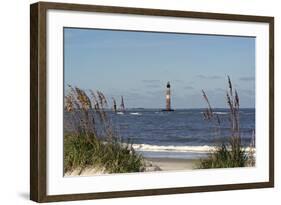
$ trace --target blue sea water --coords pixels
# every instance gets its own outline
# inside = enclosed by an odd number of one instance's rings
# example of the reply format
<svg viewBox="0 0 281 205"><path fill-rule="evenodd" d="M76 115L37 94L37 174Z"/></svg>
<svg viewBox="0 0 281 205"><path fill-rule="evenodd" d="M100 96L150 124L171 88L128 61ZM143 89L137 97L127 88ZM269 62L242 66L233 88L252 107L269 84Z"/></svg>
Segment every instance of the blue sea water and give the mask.
<svg viewBox="0 0 281 205"><path fill-rule="evenodd" d="M114 113L109 111L108 113L116 130L123 139L126 140L130 139L133 143L136 151L141 153L146 157L181 158L187 158L191 159L203 157L214 147L217 142L226 142L230 136L230 124L228 110L226 109L215 109L214 111L219 117L221 122L219 135L215 124L203 119L203 113L204 109L178 109L173 112L163 112L158 109L129 109L124 112ZM253 133L255 129L255 109L249 108L240 110L240 128L242 143L246 148L253 140Z"/></svg>

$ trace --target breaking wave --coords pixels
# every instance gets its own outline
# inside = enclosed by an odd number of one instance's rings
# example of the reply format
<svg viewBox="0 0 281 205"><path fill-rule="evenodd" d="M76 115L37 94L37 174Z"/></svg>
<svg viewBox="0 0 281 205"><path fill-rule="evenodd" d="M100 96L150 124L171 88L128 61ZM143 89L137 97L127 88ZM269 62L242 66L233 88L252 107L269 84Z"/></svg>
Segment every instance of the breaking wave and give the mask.
<svg viewBox="0 0 281 205"><path fill-rule="evenodd" d="M225 115L229 113L227 112L214 112L214 114L223 115Z"/></svg>
<svg viewBox="0 0 281 205"><path fill-rule="evenodd" d="M202 146L176 146L170 145L166 146L162 145L158 145L140 144L134 144L133 147L136 151L149 151L154 152L168 152L166 151L173 152L209 152L214 150L215 148L216 147L206 145Z"/></svg>
<svg viewBox="0 0 281 205"><path fill-rule="evenodd" d="M143 115L141 113L137 112L131 112L130 115Z"/></svg>
<svg viewBox="0 0 281 205"><path fill-rule="evenodd" d="M180 146L166 145L168 146L162 145L158 145L140 144L133 144L133 148L137 151L141 151L146 152L144 151L155 152L189 152L202 153L206 153L210 152L215 151L216 147L214 146L203 145L201 146ZM244 149L246 152L250 151L251 147L247 147ZM256 150L253 147L254 151Z"/></svg>
<svg viewBox="0 0 281 205"><path fill-rule="evenodd" d="M225 115L229 113L227 112L212 112L215 114L220 115ZM202 115L204 112L201 112Z"/></svg>

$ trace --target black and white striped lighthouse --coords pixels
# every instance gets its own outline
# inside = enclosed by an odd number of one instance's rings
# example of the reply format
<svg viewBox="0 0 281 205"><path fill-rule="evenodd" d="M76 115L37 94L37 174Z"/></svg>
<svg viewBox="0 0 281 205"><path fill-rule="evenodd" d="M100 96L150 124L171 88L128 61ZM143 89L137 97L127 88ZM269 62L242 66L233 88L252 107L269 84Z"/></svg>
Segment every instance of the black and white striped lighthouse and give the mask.
<svg viewBox="0 0 281 205"><path fill-rule="evenodd" d="M170 82L167 82L166 89L166 109L163 109L163 111L174 111L171 107L171 87Z"/></svg>

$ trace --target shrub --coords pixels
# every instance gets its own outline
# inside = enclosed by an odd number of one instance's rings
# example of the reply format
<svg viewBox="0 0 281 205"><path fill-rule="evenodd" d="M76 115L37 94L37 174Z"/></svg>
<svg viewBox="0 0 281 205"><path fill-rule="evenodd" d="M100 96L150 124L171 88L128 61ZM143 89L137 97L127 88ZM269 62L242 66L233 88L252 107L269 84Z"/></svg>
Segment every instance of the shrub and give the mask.
<svg viewBox="0 0 281 205"><path fill-rule="evenodd" d="M65 98L65 111L72 116L72 133L65 133L64 138L64 172L72 171L79 168L81 173L84 168L91 166L95 167L97 169L101 169L108 173L113 173L136 172L141 171L143 164L143 157L135 152L130 141L124 142L115 130L106 112L107 101L103 93L99 91L95 92L90 90L91 97L83 90L79 88L69 86L70 90Z"/></svg>
<svg viewBox="0 0 281 205"><path fill-rule="evenodd" d="M220 144L217 144L215 151L211 152L207 158L201 159L198 168L219 168L238 167L242 167L249 166L253 165L254 157L253 152L247 153L243 147L241 142L240 123L240 118L239 114L240 106L239 98L238 94L236 90L233 91L232 83L228 75L228 90L226 94L226 97L229 110L230 137L227 142L220 142ZM216 130L216 134L220 136L221 122L218 114L215 113L205 92L202 89L203 96L208 106L206 110L203 114L204 114L204 119L209 121L215 124Z"/></svg>

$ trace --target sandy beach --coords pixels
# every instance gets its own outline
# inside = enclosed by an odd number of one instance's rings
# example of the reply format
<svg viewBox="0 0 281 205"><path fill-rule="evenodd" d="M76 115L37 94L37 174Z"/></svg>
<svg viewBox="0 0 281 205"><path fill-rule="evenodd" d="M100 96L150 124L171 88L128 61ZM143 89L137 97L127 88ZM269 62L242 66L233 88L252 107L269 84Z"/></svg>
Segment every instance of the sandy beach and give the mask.
<svg viewBox="0 0 281 205"><path fill-rule="evenodd" d="M163 171L191 170L196 168L196 164L199 160L191 159L186 159L166 158L145 158L146 164L147 164L146 171L144 172ZM95 168L93 167L87 167L82 170L80 169L75 169L74 171L65 173L64 177L65 176L67 177L70 176L91 176L105 174L109 174L104 171L105 170Z"/></svg>
<svg viewBox="0 0 281 205"><path fill-rule="evenodd" d="M185 170L191 170L196 168L196 164L198 161L199 160L191 159L185 159L167 158L147 158L145 159L153 164L153 166L158 166L161 170L162 171L168 171Z"/></svg>

